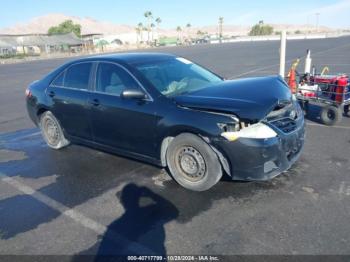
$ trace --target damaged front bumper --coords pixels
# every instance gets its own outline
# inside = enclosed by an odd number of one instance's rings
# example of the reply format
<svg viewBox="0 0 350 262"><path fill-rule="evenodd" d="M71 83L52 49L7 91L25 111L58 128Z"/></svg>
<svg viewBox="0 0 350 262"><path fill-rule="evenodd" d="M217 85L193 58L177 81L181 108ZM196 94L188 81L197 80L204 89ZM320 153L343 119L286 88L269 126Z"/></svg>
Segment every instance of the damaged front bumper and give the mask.
<svg viewBox="0 0 350 262"><path fill-rule="evenodd" d="M215 147L220 150L222 154L226 159L228 163L231 177L235 180L246 180L250 181L257 180L268 180L276 176L290 168L293 163L298 159L303 149L305 133L305 127L304 118L301 117L296 121L297 127L293 132L286 134L277 128L271 127L276 131L277 135L276 137L264 139L240 138L234 141L222 140L216 141Z"/></svg>

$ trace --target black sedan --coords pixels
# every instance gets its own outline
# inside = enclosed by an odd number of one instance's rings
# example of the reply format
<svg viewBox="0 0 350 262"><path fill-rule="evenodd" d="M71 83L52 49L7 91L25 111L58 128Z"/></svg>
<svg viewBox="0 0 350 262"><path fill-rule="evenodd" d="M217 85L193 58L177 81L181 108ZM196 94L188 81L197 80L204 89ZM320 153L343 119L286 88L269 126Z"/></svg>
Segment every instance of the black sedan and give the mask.
<svg viewBox="0 0 350 262"><path fill-rule="evenodd" d="M266 180L274 177L287 169L299 158L304 142L304 118L300 107L282 78L274 76L226 81L221 77L186 59L169 54L141 53L125 53L112 55L84 58L65 64L42 79L31 84L26 91L27 108L30 118L41 128L44 139L51 148L60 149L73 142L147 162L168 168L173 178L181 185L189 189L199 191L207 190L219 181L225 171L233 180Z"/></svg>

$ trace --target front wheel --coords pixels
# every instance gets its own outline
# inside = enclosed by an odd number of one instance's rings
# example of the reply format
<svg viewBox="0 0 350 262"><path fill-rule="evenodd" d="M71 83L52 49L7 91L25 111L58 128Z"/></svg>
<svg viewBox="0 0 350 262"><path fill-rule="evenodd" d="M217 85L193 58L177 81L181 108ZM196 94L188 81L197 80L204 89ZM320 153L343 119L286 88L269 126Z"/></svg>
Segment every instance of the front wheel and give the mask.
<svg viewBox="0 0 350 262"><path fill-rule="evenodd" d="M341 109L335 106L326 106L322 108L321 113L321 119L323 123L330 126L334 125L338 122L339 122L342 117L342 114Z"/></svg>
<svg viewBox="0 0 350 262"><path fill-rule="evenodd" d="M183 133L174 138L168 148L166 156L168 167L173 177L179 184L188 189L195 191L204 191L214 186L219 181L222 176L222 170L221 165L217 156L210 146L197 136L189 133Z"/></svg>
<svg viewBox="0 0 350 262"><path fill-rule="evenodd" d="M58 121L55 117L50 111L45 111L40 117L40 126L43 137L46 142L48 146L54 149L60 149L64 147L69 145L70 143L64 136L62 129Z"/></svg>

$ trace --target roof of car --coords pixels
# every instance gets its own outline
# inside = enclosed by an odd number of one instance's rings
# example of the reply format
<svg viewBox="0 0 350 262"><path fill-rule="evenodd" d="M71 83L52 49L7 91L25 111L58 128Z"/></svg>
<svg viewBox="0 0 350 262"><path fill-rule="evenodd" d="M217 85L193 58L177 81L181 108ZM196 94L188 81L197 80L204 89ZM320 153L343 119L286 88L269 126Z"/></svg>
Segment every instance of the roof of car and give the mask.
<svg viewBox="0 0 350 262"><path fill-rule="evenodd" d="M141 52L135 52L133 53L119 53L100 55L85 58L79 59L82 60L89 60L93 59L110 60L121 61L130 64L155 60L171 58L177 57L175 55L166 53L161 53Z"/></svg>

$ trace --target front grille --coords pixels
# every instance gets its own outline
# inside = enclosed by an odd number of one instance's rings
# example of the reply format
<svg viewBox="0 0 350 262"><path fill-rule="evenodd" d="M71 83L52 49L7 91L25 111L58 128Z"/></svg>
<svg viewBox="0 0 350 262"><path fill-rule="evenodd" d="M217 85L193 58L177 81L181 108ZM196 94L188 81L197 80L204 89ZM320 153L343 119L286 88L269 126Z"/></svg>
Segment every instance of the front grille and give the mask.
<svg viewBox="0 0 350 262"><path fill-rule="evenodd" d="M290 133L297 129L297 125L295 121L296 120L294 120L290 118L284 118L276 120L270 122L270 124L271 124L280 130L285 133Z"/></svg>

